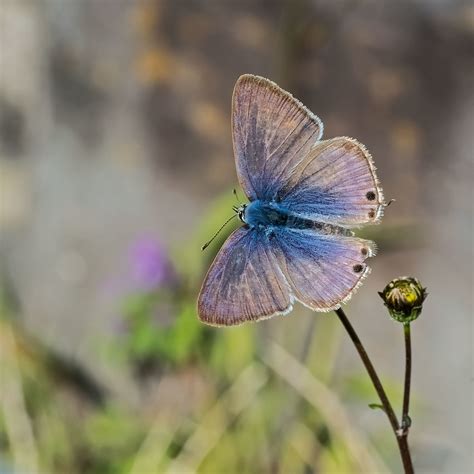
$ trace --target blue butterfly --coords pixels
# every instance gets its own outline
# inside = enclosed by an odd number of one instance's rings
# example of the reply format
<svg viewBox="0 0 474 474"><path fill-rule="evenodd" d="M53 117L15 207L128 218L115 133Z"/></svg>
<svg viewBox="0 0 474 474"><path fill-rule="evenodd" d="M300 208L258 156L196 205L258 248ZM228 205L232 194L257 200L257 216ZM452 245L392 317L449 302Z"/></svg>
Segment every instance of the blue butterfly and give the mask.
<svg viewBox="0 0 474 474"><path fill-rule="evenodd" d="M233 95L232 122L234 152L239 182L250 202L234 209L244 224L227 239L207 273L198 298L198 315L203 322L213 325L234 325L289 313L295 300L316 311L328 311L336 309L350 298L370 270L364 261L377 251L373 242L354 237L350 229L364 224L379 222L386 205L375 172L373 161L365 147L354 139L344 137L322 140L323 125L321 120L290 94L268 79L252 75L243 75L237 80Z"/></svg>

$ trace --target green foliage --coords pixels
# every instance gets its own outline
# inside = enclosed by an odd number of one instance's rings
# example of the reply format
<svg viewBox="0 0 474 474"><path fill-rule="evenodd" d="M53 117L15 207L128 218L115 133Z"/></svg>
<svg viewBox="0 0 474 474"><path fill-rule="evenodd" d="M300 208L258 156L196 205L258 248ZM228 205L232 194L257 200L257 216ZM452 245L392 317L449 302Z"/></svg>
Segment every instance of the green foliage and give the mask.
<svg viewBox="0 0 474 474"><path fill-rule="evenodd" d="M205 271L225 239L239 224L236 218L230 222L226 227L205 251L201 250L202 245L209 240L216 231L233 212L231 207L236 204L235 198L230 190L214 201L207 213L201 221L199 226L193 231L188 239L180 243L179 247L173 253L173 260L180 273L186 276L195 292L199 287L202 276Z"/></svg>
<svg viewBox="0 0 474 474"><path fill-rule="evenodd" d="M209 366L214 370L216 374L225 377L230 380L240 372L252 361L255 356L255 326L251 325L245 325L232 328L227 328L220 331L219 336L215 341L209 359Z"/></svg>
<svg viewBox="0 0 474 474"><path fill-rule="evenodd" d="M328 426L325 407L303 399L300 392L262 362L272 322L259 327L251 324L227 329L210 328L200 323L196 314L196 300L202 276L231 226L202 254L200 247L229 214L234 198L230 191L214 205L188 243L177 252L173 260L178 275L177 282L152 291L125 294L120 302L120 330L113 334L113 348L109 366L126 377L130 368L133 372L128 391L108 387L105 391L85 373L27 335L20 326L3 321L0 325L0 343L4 332L13 331L16 344L9 355L18 362L20 385L26 419L31 425L40 471L53 473L90 474L141 473L144 465L147 472L163 472L178 466L204 473L219 472L237 473L272 472L355 472L361 468L342 433ZM314 341L306 357L310 376L315 376L322 384L330 384L341 337L337 325L325 314L316 327ZM8 406L0 405L0 459L15 464L21 456L15 443L14 433L5 414ZM376 396L365 373L343 380L343 392L353 401L366 405ZM290 353L299 354L306 334L305 326L285 320L285 324L280 343L293 346ZM263 382L241 407L246 391L253 388L242 384L242 374L256 366L257 379L253 383ZM402 395L398 386L388 384L391 398L398 404ZM358 433L362 445L368 437L362 433ZM222 433L209 445L214 432ZM263 327L265 338L260 337L259 330Z"/></svg>
<svg viewBox="0 0 474 474"><path fill-rule="evenodd" d="M367 401L371 399L376 399L377 395L370 380L364 372L359 373L345 378L342 389L344 393L349 393L352 401L367 405ZM394 406L400 406L403 396L403 389L400 384L390 380L384 380L384 386L387 393ZM370 403L376 408L377 402Z"/></svg>
<svg viewBox="0 0 474 474"><path fill-rule="evenodd" d="M164 291L160 291L156 293L134 295L127 298L124 308L126 331L120 342L120 349L125 357L133 364L145 364L162 365L171 364L175 365L184 364L199 357L203 351L203 343L208 335L208 329L200 324L196 316L195 303L186 299L180 302L174 300L172 295ZM171 313L173 320L169 325L162 322L160 316L169 317L167 313Z"/></svg>
<svg viewBox="0 0 474 474"><path fill-rule="evenodd" d="M92 415L86 420L82 429L81 444L79 450L88 465L88 473L114 473L127 472L145 435L145 426L142 421L129 411L113 405L107 405L103 410Z"/></svg>
<svg viewBox="0 0 474 474"><path fill-rule="evenodd" d="M379 403L372 403L368 404L369 408L374 409L374 410L381 409L383 411L385 411L384 406Z"/></svg>

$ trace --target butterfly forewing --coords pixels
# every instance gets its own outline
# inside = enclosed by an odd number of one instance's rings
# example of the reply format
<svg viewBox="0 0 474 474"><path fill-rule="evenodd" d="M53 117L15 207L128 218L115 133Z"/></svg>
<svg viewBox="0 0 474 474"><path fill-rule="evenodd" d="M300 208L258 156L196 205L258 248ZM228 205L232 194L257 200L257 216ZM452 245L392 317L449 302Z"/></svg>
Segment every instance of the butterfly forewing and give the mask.
<svg viewBox="0 0 474 474"><path fill-rule="evenodd" d="M246 321L262 319L287 312L291 309L290 293L285 279L279 269L275 255L268 239L263 233L241 227L234 232L227 240L213 262L202 286L198 301L198 313L201 320L212 325L233 325L240 324Z"/></svg>
<svg viewBox="0 0 474 474"><path fill-rule="evenodd" d="M260 199L265 200L273 200L277 192L286 182L297 166L307 155L312 146L320 139L323 129L322 122L290 94L269 80L254 75L244 75L239 78L234 89L232 117L234 151L238 176L241 185L250 200Z"/></svg>

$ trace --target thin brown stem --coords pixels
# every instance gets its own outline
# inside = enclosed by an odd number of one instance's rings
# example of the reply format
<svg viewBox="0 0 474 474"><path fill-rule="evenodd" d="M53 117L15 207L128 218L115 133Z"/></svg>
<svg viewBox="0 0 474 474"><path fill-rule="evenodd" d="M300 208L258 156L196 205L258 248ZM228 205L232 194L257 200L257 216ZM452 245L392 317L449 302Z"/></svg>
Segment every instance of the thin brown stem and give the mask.
<svg viewBox="0 0 474 474"><path fill-rule="evenodd" d="M335 310L335 311L340 320L352 341L367 371L379 398L385 412L388 418L397 441L402 461L404 468L405 474L414 474L413 466L406 436L404 436L397 418L381 382L365 349L361 341L342 308Z"/></svg>
<svg viewBox="0 0 474 474"><path fill-rule="evenodd" d="M410 390L411 380L411 340L410 323L406 323L408 324L404 324L405 348L405 372L404 395L403 402L402 419L401 426L402 424L403 433L405 437L408 435L408 431L411 424L411 421L409 415Z"/></svg>
<svg viewBox="0 0 474 474"><path fill-rule="evenodd" d="M397 418L380 380L362 343L341 307L335 311L350 337L355 346L370 377L382 404L384 410L391 424L392 428L395 433L400 429L399 423Z"/></svg>

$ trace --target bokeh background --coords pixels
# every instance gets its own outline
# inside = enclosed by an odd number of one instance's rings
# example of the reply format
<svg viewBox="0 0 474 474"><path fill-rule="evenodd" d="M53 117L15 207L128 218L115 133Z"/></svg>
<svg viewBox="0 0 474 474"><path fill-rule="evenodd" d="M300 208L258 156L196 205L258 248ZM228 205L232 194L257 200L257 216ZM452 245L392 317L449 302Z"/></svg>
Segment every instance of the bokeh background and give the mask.
<svg viewBox="0 0 474 474"><path fill-rule="evenodd" d="M206 328L196 320L195 303L201 279L226 233L202 254L200 247L231 212L236 181L230 131L230 99L235 80L243 73L266 75L297 96L325 122L325 136L349 135L361 140L373 154L387 199L396 198L380 225L359 234L376 240L381 251L371 264L373 272L346 309L375 364L399 413L403 373L403 328L389 319L377 293L391 278L407 274L418 277L430 292L421 317L412 325L414 358L411 445L418 473L472 473L472 282L472 197L474 8L468 0L376 0L0 0L0 187L1 191L0 330L0 473L245 473L401 472L397 450L384 414L366 405L378 401L354 349L334 314L314 314L298 306L291 315L233 329Z"/></svg>

